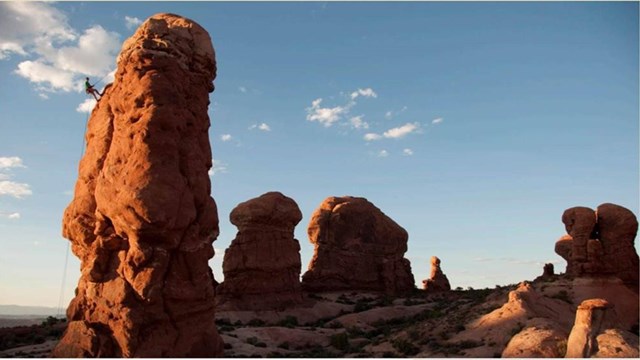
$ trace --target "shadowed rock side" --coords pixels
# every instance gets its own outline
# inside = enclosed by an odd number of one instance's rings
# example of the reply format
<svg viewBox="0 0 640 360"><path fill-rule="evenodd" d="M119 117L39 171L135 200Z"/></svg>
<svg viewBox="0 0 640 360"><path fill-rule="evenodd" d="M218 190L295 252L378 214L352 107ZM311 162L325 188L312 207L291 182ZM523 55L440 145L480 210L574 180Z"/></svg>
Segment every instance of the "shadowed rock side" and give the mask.
<svg viewBox="0 0 640 360"><path fill-rule="evenodd" d="M601 204L596 211L583 207L575 207L565 211L562 218L568 233L556 242L555 252L567 261L566 273L574 277L585 276L615 276L621 279L627 285L638 291L639 271L638 255L634 245L634 241L637 233L638 223L634 214L626 208L612 204Z"/></svg>
<svg viewBox="0 0 640 360"><path fill-rule="evenodd" d="M207 261L214 255L212 244L219 232L216 204L210 196L211 187L208 172L212 162L208 131L210 124L207 111L216 71L214 50L208 32L192 21L172 14L158 14L145 21L131 38L123 44L114 81L92 112L86 135L87 149L80 163L74 198L64 213L63 235L71 241L73 253L81 260L81 275L75 297L66 311L70 325L52 355L62 357L209 357L222 355L222 343L214 323L214 278Z"/></svg>
<svg viewBox="0 0 640 360"><path fill-rule="evenodd" d="M582 358L591 357L598 349L596 337L602 330L607 328L605 324L607 321L607 314L612 307L606 300L600 299L590 299L584 301L578 306L576 314L575 323L572 329L567 342L567 350L565 358Z"/></svg>
<svg viewBox="0 0 640 360"><path fill-rule="evenodd" d="M430 278L423 280L423 289L429 293L439 292L452 290L447 277L442 271L440 267L440 259L435 256L431 256L431 271Z"/></svg>
<svg viewBox="0 0 640 360"><path fill-rule="evenodd" d="M366 199L354 197L329 197L323 201L319 208L313 213L308 229L310 241L314 246L314 255L302 280L303 289L310 291L357 290L381 291L389 294L398 294L408 292L415 288L414 279L409 261L403 257L407 249L408 235L406 231Z"/></svg>
<svg viewBox="0 0 640 360"><path fill-rule="evenodd" d="M283 310L288 307L302 302L302 295L300 281L301 262L299 241L294 238L294 228L302 218L302 214L295 201L278 192L270 192L240 204L230 213L230 221L240 229L225 254L223 264L224 280L216 290L216 300L222 310Z"/></svg>

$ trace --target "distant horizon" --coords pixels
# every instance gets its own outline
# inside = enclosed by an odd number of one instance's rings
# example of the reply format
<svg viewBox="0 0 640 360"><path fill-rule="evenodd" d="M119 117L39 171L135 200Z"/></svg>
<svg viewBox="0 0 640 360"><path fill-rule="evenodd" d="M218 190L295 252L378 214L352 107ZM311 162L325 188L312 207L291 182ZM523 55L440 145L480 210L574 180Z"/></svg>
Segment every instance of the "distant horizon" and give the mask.
<svg viewBox="0 0 640 360"><path fill-rule="evenodd" d="M114 78L115 59L123 43L144 20L156 13L169 12L193 19L209 32L216 52L218 73L210 99L210 140L215 164L209 172L220 221L220 234L213 244L216 254L210 262L216 281L223 281L222 258L238 229L229 222L230 211L240 203L276 190L295 200L304 215L294 232L301 245L302 276L314 251L305 232L313 211L329 196L353 196L366 198L409 233L407 254L417 286L430 275L430 256L438 256L452 287L492 288L538 277L545 263L553 263L557 274L565 271L566 262L554 252L554 242L566 233L560 217L566 208L614 203L626 207L638 217L640 192L638 2L575 3L362 2L257 2L59 2L0 2L0 195L0 304L58 308L68 241L61 236L62 213L73 197L86 121L96 101L82 92L85 75L101 89ZM80 275L78 259L70 253L61 307L67 308Z"/></svg>

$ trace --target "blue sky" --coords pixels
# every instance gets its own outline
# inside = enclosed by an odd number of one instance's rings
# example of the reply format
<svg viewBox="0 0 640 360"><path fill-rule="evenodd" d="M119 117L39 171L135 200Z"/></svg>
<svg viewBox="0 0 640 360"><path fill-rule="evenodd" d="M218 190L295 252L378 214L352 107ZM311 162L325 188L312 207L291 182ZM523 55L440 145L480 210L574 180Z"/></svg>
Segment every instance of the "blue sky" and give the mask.
<svg viewBox="0 0 640 360"><path fill-rule="evenodd" d="M638 3L295 3L228 3L76 2L19 4L0 2L0 289L0 304L57 306L67 243L60 235L62 212L71 199L81 152L88 97L80 89L84 75L107 82L122 42L133 33L139 21L159 12L172 12L191 18L210 32L217 54L218 72L210 110L213 156L212 193L219 207L221 233L214 245L218 252L211 264L217 279L222 280L221 259L237 230L227 219L235 205L269 191L280 191L297 202L305 216L297 228L304 272L314 250L305 232L312 212L326 197L348 195L366 197L409 232L409 257L417 284L429 276L429 257L437 254L453 286L485 287L531 279L541 273L543 262L555 261L557 271L564 271L565 264L553 251L555 241L566 232L560 218L565 209L579 205L593 207L611 201L639 213L638 116ZM79 262L71 255L64 295L64 307L70 300L79 275Z"/></svg>

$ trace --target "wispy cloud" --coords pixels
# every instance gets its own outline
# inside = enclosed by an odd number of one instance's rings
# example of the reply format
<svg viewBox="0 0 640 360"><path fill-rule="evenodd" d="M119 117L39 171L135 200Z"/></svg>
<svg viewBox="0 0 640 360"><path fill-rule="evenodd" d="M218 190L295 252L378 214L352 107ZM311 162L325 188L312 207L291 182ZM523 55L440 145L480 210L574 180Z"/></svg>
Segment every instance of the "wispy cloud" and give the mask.
<svg viewBox="0 0 640 360"><path fill-rule="evenodd" d="M224 134L220 137L223 142L231 141L230 140L232 139L232 135L228 134Z"/></svg>
<svg viewBox="0 0 640 360"><path fill-rule="evenodd" d="M240 92L245 93L247 93L247 88L243 86L239 86L239 88L238 88Z"/></svg>
<svg viewBox="0 0 640 360"><path fill-rule="evenodd" d="M9 219L19 219L21 218L21 214L16 212L10 214L6 217Z"/></svg>
<svg viewBox="0 0 640 360"><path fill-rule="evenodd" d="M104 76L114 67L115 59L121 44L119 34L108 31L99 25L94 25L80 32L70 26L67 16L50 3L44 2L0 2L0 60L5 59L14 54L27 58L18 64L15 73L31 82L41 94L45 92L59 92L82 91L82 76Z"/></svg>
<svg viewBox="0 0 640 360"><path fill-rule="evenodd" d="M420 125L416 122L414 123L408 123L402 126L390 129L384 132L383 135L386 138L401 138L419 129Z"/></svg>
<svg viewBox="0 0 640 360"><path fill-rule="evenodd" d="M23 161L20 157L0 157L0 170L2 169L17 168L25 168Z"/></svg>
<svg viewBox="0 0 640 360"><path fill-rule="evenodd" d="M435 125L436 124L442 123L444 119L442 117L438 117L440 118L433 119L431 123Z"/></svg>
<svg viewBox="0 0 640 360"><path fill-rule="evenodd" d="M404 148L406 149L403 149L403 155L408 156L412 156L414 154L412 150L408 148Z"/></svg>
<svg viewBox="0 0 640 360"><path fill-rule="evenodd" d="M125 24L127 28L127 29L131 30L137 27L141 24L142 24L142 20L136 17L125 16Z"/></svg>
<svg viewBox="0 0 640 360"><path fill-rule="evenodd" d="M209 176L215 176L215 175L228 172L228 165L222 161L213 159L212 162L212 167L208 172Z"/></svg>
<svg viewBox="0 0 640 360"><path fill-rule="evenodd" d="M17 198L23 198L24 196L33 195L29 185L25 183L20 183L12 181L8 181L0 181L0 195L6 195L11 196Z"/></svg>
<svg viewBox="0 0 640 360"><path fill-rule="evenodd" d="M377 98L377 95L373 89L369 88L361 89L360 87L359 89L351 93L350 97L352 98L350 99L355 99L360 96Z"/></svg>
<svg viewBox="0 0 640 360"><path fill-rule="evenodd" d="M271 131L271 129L269 125L265 123L260 123L262 124L254 124L252 125L247 129L252 130L257 129L266 132Z"/></svg>
<svg viewBox="0 0 640 360"><path fill-rule="evenodd" d="M388 155L389 155L387 150L382 150L378 153L378 157L388 157Z"/></svg>
<svg viewBox="0 0 640 360"><path fill-rule="evenodd" d="M365 137L363 137L365 141L373 141L381 139L382 137L381 135L374 133L368 133L363 136Z"/></svg>
<svg viewBox="0 0 640 360"><path fill-rule="evenodd" d="M0 157L0 195L6 195L18 198L33 194L28 184L16 182L11 180L12 176L11 169L20 168L26 168L21 158L13 156L15 157Z"/></svg>
<svg viewBox="0 0 640 360"><path fill-rule="evenodd" d="M369 128L369 124L363 120L364 115L360 115L350 118L349 121L350 125L355 129L367 129Z"/></svg>
<svg viewBox="0 0 640 360"><path fill-rule="evenodd" d="M381 135L376 133L368 133L364 135L364 141L372 141L379 140L383 138L389 138L398 139L403 137L407 135L420 129L420 124L416 122L414 123L408 123L402 126L390 129L386 131Z"/></svg>
<svg viewBox="0 0 640 360"><path fill-rule="evenodd" d="M76 111L82 113L91 113L97 102L94 98L90 98L92 99L87 99L77 106Z"/></svg>
<svg viewBox="0 0 640 360"><path fill-rule="evenodd" d="M326 127L330 127L331 126L340 119L342 115L347 113L349 109L350 105L344 106L338 106L331 108L324 108L320 107L323 98L318 98L312 102L311 107L307 108L307 117L306 117L308 121L316 121L322 124Z"/></svg>
<svg viewBox="0 0 640 360"><path fill-rule="evenodd" d="M391 110L386 112L385 114L385 118L387 119L391 119L397 116L407 110L408 108L407 106L403 106L400 110L394 111Z"/></svg>

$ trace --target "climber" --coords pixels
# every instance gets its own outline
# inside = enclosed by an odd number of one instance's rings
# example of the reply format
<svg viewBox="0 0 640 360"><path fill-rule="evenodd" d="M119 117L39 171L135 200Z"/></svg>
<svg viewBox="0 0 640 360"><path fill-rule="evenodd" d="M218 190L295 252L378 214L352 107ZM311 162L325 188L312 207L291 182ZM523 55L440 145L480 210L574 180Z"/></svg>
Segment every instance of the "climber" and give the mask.
<svg viewBox="0 0 640 360"><path fill-rule="evenodd" d="M86 77L85 85L85 89L87 94L92 94L96 100L97 101L100 99L95 95L97 94L101 96L103 95L91 85L89 81L89 77Z"/></svg>

